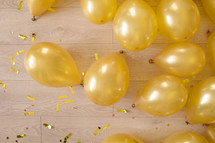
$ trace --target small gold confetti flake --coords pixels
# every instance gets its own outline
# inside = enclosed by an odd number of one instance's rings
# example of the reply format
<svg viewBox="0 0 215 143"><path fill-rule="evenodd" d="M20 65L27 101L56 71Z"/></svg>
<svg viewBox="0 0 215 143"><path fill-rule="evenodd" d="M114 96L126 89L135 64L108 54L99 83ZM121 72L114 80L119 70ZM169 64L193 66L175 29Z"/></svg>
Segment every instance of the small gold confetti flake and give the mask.
<svg viewBox="0 0 215 143"><path fill-rule="evenodd" d="M85 76L86 74L86 72L82 72L82 75Z"/></svg>
<svg viewBox="0 0 215 143"><path fill-rule="evenodd" d="M185 84L192 82L193 81L189 79L185 79L181 81Z"/></svg>
<svg viewBox="0 0 215 143"><path fill-rule="evenodd" d="M57 102L56 107L56 112L59 112L59 102Z"/></svg>
<svg viewBox="0 0 215 143"><path fill-rule="evenodd" d="M6 90L7 88L7 86L1 81L0 80L0 85L2 85Z"/></svg>
<svg viewBox="0 0 215 143"><path fill-rule="evenodd" d="M19 10L20 10L23 4L23 1L21 0L17 8Z"/></svg>
<svg viewBox="0 0 215 143"><path fill-rule="evenodd" d="M71 85L70 87L69 87L72 94L74 95L74 91Z"/></svg>
<svg viewBox="0 0 215 143"><path fill-rule="evenodd" d="M36 99L30 96L27 96L27 98L33 101L36 101Z"/></svg>
<svg viewBox="0 0 215 143"><path fill-rule="evenodd" d="M56 10L52 8L49 8L48 10L54 13L56 13Z"/></svg>
<svg viewBox="0 0 215 143"><path fill-rule="evenodd" d="M127 113L129 112L125 109L119 109L118 112L121 113Z"/></svg>
<svg viewBox="0 0 215 143"><path fill-rule="evenodd" d="M19 34L18 37L24 40L27 40L29 38L21 34Z"/></svg>
<svg viewBox="0 0 215 143"><path fill-rule="evenodd" d="M35 40L36 34L34 33L32 33L32 40L31 38L32 44Z"/></svg>
<svg viewBox="0 0 215 143"><path fill-rule="evenodd" d="M93 134L96 136L100 130L101 128L102 127L98 127Z"/></svg>
<svg viewBox="0 0 215 143"><path fill-rule="evenodd" d="M95 59L98 60L98 53L93 54L95 55Z"/></svg>
<svg viewBox="0 0 215 143"><path fill-rule="evenodd" d="M10 57L13 65L15 65L15 61L12 55Z"/></svg>
<svg viewBox="0 0 215 143"><path fill-rule="evenodd" d="M110 126L110 124L105 125L103 128L102 126L102 130L103 130Z"/></svg>
<svg viewBox="0 0 215 143"><path fill-rule="evenodd" d="M44 123L43 126L49 129L53 129L54 127L54 126Z"/></svg>
<svg viewBox="0 0 215 143"><path fill-rule="evenodd" d="M22 50L21 50L17 52L16 51L16 56L17 56L24 52L23 48Z"/></svg>
<svg viewBox="0 0 215 143"><path fill-rule="evenodd" d="M79 139L77 143L81 143Z"/></svg>
<svg viewBox="0 0 215 143"><path fill-rule="evenodd" d="M68 98L68 95L61 95L56 97L59 98L57 99Z"/></svg>
<svg viewBox="0 0 215 143"><path fill-rule="evenodd" d="M71 100L67 100L63 101L64 104L69 103L75 102L74 101L72 98Z"/></svg>
<svg viewBox="0 0 215 143"><path fill-rule="evenodd" d="M64 142L62 143L67 143L67 141L72 135L72 133L70 133L64 138Z"/></svg>
<svg viewBox="0 0 215 143"><path fill-rule="evenodd" d="M35 112L33 112L28 112L23 114L26 116L35 114L33 113Z"/></svg>
<svg viewBox="0 0 215 143"><path fill-rule="evenodd" d="M11 67L11 71L12 70L17 74L20 72L13 67Z"/></svg>
<svg viewBox="0 0 215 143"><path fill-rule="evenodd" d="M25 138L27 136L24 134L20 135L17 135L17 138Z"/></svg>

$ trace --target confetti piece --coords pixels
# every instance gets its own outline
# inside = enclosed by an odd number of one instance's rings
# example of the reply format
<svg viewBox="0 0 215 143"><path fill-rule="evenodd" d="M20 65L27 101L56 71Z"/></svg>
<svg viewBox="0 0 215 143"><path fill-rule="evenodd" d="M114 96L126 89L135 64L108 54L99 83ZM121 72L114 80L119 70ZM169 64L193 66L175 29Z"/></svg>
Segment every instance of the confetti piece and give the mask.
<svg viewBox="0 0 215 143"><path fill-rule="evenodd" d="M95 53L95 59L98 60L98 53Z"/></svg>
<svg viewBox="0 0 215 143"><path fill-rule="evenodd" d="M20 10L23 4L23 1L21 0L17 8L19 10Z"/></svg>
<svg viewBox="0 0 215 143"><path fill-rule="evenodd" d="M12 55L10 57L13 65L15 65L15 61Z"/></svg>
<svg viewBox="0 0 215 143"><path fill-rule="evenodd" d="M129 112L125 109L119 109L118 112L125 113Z"/></svg>
<svg viewBox="0 0 215 143"><path fill-rule="evenodd" d="M36 101L36 99L30 96L27 96L27 98L31 100Z"/></svg>
<svg viewBox="0 0 215 143"><path fill-rule="evenodd" d="M17 138L25 138L27 136L24 134L20 135L17 135Z"/></svg>
<svg viewBox="0 0 215 143"><path fill-rule="evenodd" d="M32 40L31 38L32 44L35 40L36 34L34 33L32 33Z"/></svg>
<svg viewBox="0 0 215 143"><path fill-rule="evenodd" d="M0 81L0 83L6 90L7 88L7 87L4 83Z"/></svg>
<svg viewBox="0 0 215 143"><path fill-rule="evenodd" d="M28 112L23 114L26 116L35 114L33 113L35 112L33 112Z"/></svg>
<svg viewBox="0 0 215 143"><path fill-rule="evenodd" d="M59 102L57 102L56 107L56 112L59 112Z"/></svg>
<svg viewBox="0 0 215 143"><path fill-rule="evenodd" d="M193 81L189 79L185 79L181 81L185 84L192 82Z"/></svg>
<svg viewBox="0 0 215 143"><path fill-rule="evenodd" d="M23 49L21 50L17 52L16 51L16 56L17 56L25 51Z"/></svg>
<svg viewBox="0 0 215 143"><path fill-rule="evenodd" d="M68 98L68 95L60 95L62 96L57 96L58 99L67 98Z"/></svg>
<svg viewBox="0 0 215 143"><path fill-rule="evenodd" d="M77 143L81 143L79 139Z"/></svg>
<svg viewBox="0 0 215 143"><path fill-rule="evenodd" d="M103 128L102 126L102 130L103 130L110 126L110 124L105 125Z"/></svg>
<svg viewBox="0 0 215 143"><path fill-rule="evenodd" d="M72 133L68 134L64 139L64 142L62 143L67 143L67 141L72 135Z"/></svg>
<svg viewBox="0 0 215 143"><path fill-rule="evenodd" d="M48 128L49 129L53 129L54 127L54 126L44 123L43 126Z"/></svg>
<svg viewBox="0 0 215 143"><path fill-rule="evenodd" d="M11 70L13 70L17 75L19 72L19 71L12 67L11 66Z"/></svg>
<svg viewBox="0 0 215 143"><path fill-rule="evenodd" d="M70 87L69 87L72 94L74 95L74 91L71 85Z"/></svg>
<svg viewBox="0 0 215 143"><path fill-rule="evenodd" d="M52 12L56 13L56 10L52 8L47 9Z"/></svg>
<svg viewBox="0 0 215 143"><path fill-rule="evenodd" d="M27 40L29 38L21 34L19 34L18 37L24 40Z"/></svg>
<svg viewBox="0 0 215 143"><path fill-rule="evenodd" d="M74 102L74 100L72 99L70 100L63 101L64 104Z"/></svg>
<svg viewBox="0 0 215 143"><path fill-rule="evenodd" d="M98 127L93 134L96 136L100 130L102 128Z"/></svg>
<svg viewBox="0 0 215 143"><path fill-rule="evenodd" d="M82 75L85 76L86 74L86 72L82 72Z"/></svg>

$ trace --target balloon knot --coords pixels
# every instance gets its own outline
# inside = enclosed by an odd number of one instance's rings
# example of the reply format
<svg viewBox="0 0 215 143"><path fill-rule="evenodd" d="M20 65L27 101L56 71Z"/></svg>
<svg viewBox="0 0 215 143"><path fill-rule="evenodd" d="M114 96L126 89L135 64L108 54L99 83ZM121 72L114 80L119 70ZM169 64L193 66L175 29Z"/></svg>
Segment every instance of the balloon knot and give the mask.
<svg viewBox="0 0 215 143"><path fill-rule="evenodd" d="M154 64L154 60L153 59L149 59L149 63L152 64Z"/></svg>
<svg viewBox="0 0 215 143"><path fill-rule="evenodd" d="M36 21L37 19L36 20L35 16L33 16L32 21Z"/></svg>
<svg viewBox="0 0 215 143"><path fill-rule="evenodd" d="M120 54L124 54L126 52L122 50L121 49Z"/></svg>
<svg viewBox="0 0 215 143"><path fill-rule="evenodd" d="M187 121L184 122L188 125L191 124Z"/></svg>

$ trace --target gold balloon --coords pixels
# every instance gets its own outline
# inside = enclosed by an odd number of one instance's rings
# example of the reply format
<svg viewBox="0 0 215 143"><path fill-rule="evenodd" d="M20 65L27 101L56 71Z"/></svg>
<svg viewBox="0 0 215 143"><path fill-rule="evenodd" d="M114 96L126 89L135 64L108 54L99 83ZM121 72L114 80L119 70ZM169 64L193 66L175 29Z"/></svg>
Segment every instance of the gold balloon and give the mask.
<svg viewBox="0 0 215 143"><path fill-rule="evenodd" d="M123 48L124 48L131 51L139 51L144 49L148 47L153 41L156 35L157 31L157 21L156 16L152 8L143 0L126 0L119 8L113 22L113 28L115 36L117 40Z"/></svg>
<svg viewBox="0 0 215 143"><path fill-rule="evenodd" d="M193 76L197 74L202 70L205 65L206 60L205 59L205 54L204 52L199 46L192 43L184 42L186 43L180 43L172 44L165 48L155 59L155 64L162 70L169 74L170 74L181 77L189 77Z"/></svg>
<svg viewBox="0 0 215 143"><path fill-rule="evenodd" d="M103 140L103 142L101 143L143 143L143 142L135 138L130 135L126 134L114 134L116 135L112 135Z"/></svg>
<svg viewBox="0 0 215 143"><path fill-rule="evenodd" d="M27 0L28 5L30 12L32 15L33 16L38 16L42 14L48 10L55 2L55 0Z"/></svg>
<svg viewBox="0 0 215 143"><path fill-rule="evenodd" d="M207 124L215 122L215 99L215 77L211 77L202 81L195 86L192 91L189 97L186 110L186 115L188 122L192 123L193 124L207 123Z"/></svg>
<svg viewBox="0 0 215 143"><path fill-rule="evenodd" d="M161 1L158 6L157 12L158 22L160 33L171 39L175 41L185 41L193 37L198 30L200 25L200 14L198 8L195 3L191 0L161 0Z"/></svg>
<svg viewBox="0 0 215 143"><path fill-rule="evenodd" d="M201 0L204 8L206 12L213 22L215 23L215 1L213 0Z"/></svg>
<svg viewBox="0 0 215 143"><path fill-rule="evenodd" d="M207 128L207 133L206 131L207 135L207 138L210 143L215 143L215 125L209 125Z"/></svg>
<svg viewBox="0 0 215 143"><path fill-rule="evenodd" d="M192 132L180 132L182 133L178 133L171 136L166 139L163 143L208 143L208 142L204 137Z"/></svg>
<svg viewBox="0 0 215 143"><path fill-rule="evenodd" d="M90 67L86 73L84 80L84 88L87 95L89 99L93 102L98 105L105 106L111 105L115 103L121 99L125 94L128 88L129 82L129 72L128 67L123 55L119 53L115 53L110 55L109 55L102 58L97 61Z"/></svg>
<svg viewBox="0 0 215 143"><path fill-rule="evenodd" d="M81 77L78 71L75 63L73 59L68 52L61 47L55 44L46 42L42 42L33 45L29 48L25 55L24 64L25 62L25 67L27 71L33 79L42 84L47 86L54 87L60 87L73 86L80 85L81 81Z"/></svg>
<svg viewBox="0 0 215 143"><path fill-rule="evenodd" d="M208 45L207 44L208 49L210 65L211 65L213 70L215 71L215 32L213 33L209 36Z"/></svg>
<svg viewBox="0 0 215 143"><path fill-rule="evenodd" d="M188 93L182 81L178 78L173 76L167 75L163 75L158 77L157 77L148 82L144 87L137 98L135 104L138 109L144 112L157 116L168 116L177 112L183 108L186 103L188 97Z"/></svg>
<svg viewBox="0 0 215 143"><path fill-rule="evenodd" d="M95 24L102 24L106 23L112 19L115 15L117 8L117 0L81 0L81 5L83 13L88 20Z"/></svg>

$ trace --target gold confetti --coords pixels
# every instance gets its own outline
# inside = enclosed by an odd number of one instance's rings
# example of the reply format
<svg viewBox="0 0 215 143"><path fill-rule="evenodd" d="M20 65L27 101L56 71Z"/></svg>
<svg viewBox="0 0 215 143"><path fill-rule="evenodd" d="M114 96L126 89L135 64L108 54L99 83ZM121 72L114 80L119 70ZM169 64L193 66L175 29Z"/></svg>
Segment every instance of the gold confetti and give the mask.
<svg viewBox="0 0 215 143"><path fill-rule="evenodd" d="M13 65L15 65L15 61L12 55L10 57Z"/></svg>
<svg viewBox="0 0 215 143"><path fill-rule="evenodd" d="M64 139L64 142L62 143L67 143L67 141L72 135L72 133L68 134Z"/></svg>
<svg viewBox="0 0 215 143"><path fill-rule="evenodd" d="M23 4L23 1L21 0L17 8L19 10L20 10Z"/></svg>
<svg viewBox="0 0 215 143"><path fill-rule="evenodd" d="M25 138L27 136L24 134L20 135L17 135L17 138Z"/></svg>
<svg viewBox="0 0 215 143"><path fill-rule="evenodd" d="M129 112L125 109L119 109L118 112L125 113Z"/></svg>
<svg viewBox="0 0 215 143"><path fill-rule="evenodd" d="M81 143L79 139L77 143Z"/></svg>
<svg viewBox="0 0 215 143"><path fill-rule="evenodd" d="M27 98L31 100L36 101L36 99L30 96L27 96Z"/></svg>
<svg viewBox="0 0 215 143"><path fill-rule="evenodd" d="M102 126L102 130L103 130L110 126L110 124L105 125L103 128Z"/></svg>
<svg viewBox="0 0 215 143"><path fill-rule="evenodd" d="M52 8L47 9L52 12L56 13L56 10Z"/></svg>
<svg viewBox="0 0 215 143"><path fill-rule="evenodd" d="M100 130L101 128L102 127L98 127L93 134L96 136Z"/></svg>
<svg viewBox="0 0 215 143"><path fill-rule="evenodd" d="M95 53L95 59L98 60L98 53Z"/></svg>
<svg viewBox="0 0 215 143"><path fill-rule="evenodd" d="M49 129L53 129L54 127L54 126L44 123L43 126L48 128Z"/></svg>
<svg viewBox="0 0 215 143"><path fill-rule="evenodd" d="M17 52L16 51L16 56L17 56L25 51L23 49L21 50Z"/></svg>
<svg viewBox="0 0 215 143"><path fill-rule="evenodd" d="M29 38L21 34L20 33L18 37L24 40L27 40Z"/></svg>
<svg viewBox="0 0 215 143"><path fill-rule="evenodd" d="M74 102L74 100L72 98L71 100L67 100L63 101L64 104Z"/></svg>
<svg viewBox="0 0 215 143"><path fill-rule="evenodd" d="M56 112L59 112L59 102L57 102L56 107Z"/></svg>
<svg viewBox="0 0 215 143"><path fill-rule="evenodd" d="M33 112L28 112L23 114L26 116L35 114L33 113L35 112Z"/></svg>
<svg viewBox="0 0 215 143"><path fill-rule="evenodd" d="M86 72L82 72L82 75L85 76L86 74Z"/></svg>
<svg viewBox="0 0 215 143"><path fill-rule="evenodd" d="M7 88L7 87L4 83L0 81L0 83L6 90Z"/></svg>
<svg viewBox="0 0 215 143"><path fill-rule="evenodd" d="M57 96L58 99L67 98L68 98L68 95L60 95L62 96Z"/></svg>
<svg viewBox="0 0 215 143"><path fill-rule="evenodd" d="M189 79L185 79L181 81L185 84L192 82L193 81Z"/></svg>
<svg viewBox="0 0 215 143"><path fill-rule="evenodd" d="M20 72L13 67L11 67L11 71L12 70L17 74Z"/></svg>
<svg viewBox="0 0 215 143"><path fill-rule="evenodd" d="M71 85L70 87L69 87L72 94L74 95L74 91Z"/></svg>
<svg viewBox="0 0 215 143"><path fill-rule="evenodd" d="M32 44L35 40L36 34L34 33L32 33L32 40L31 38Z"/></svg>

